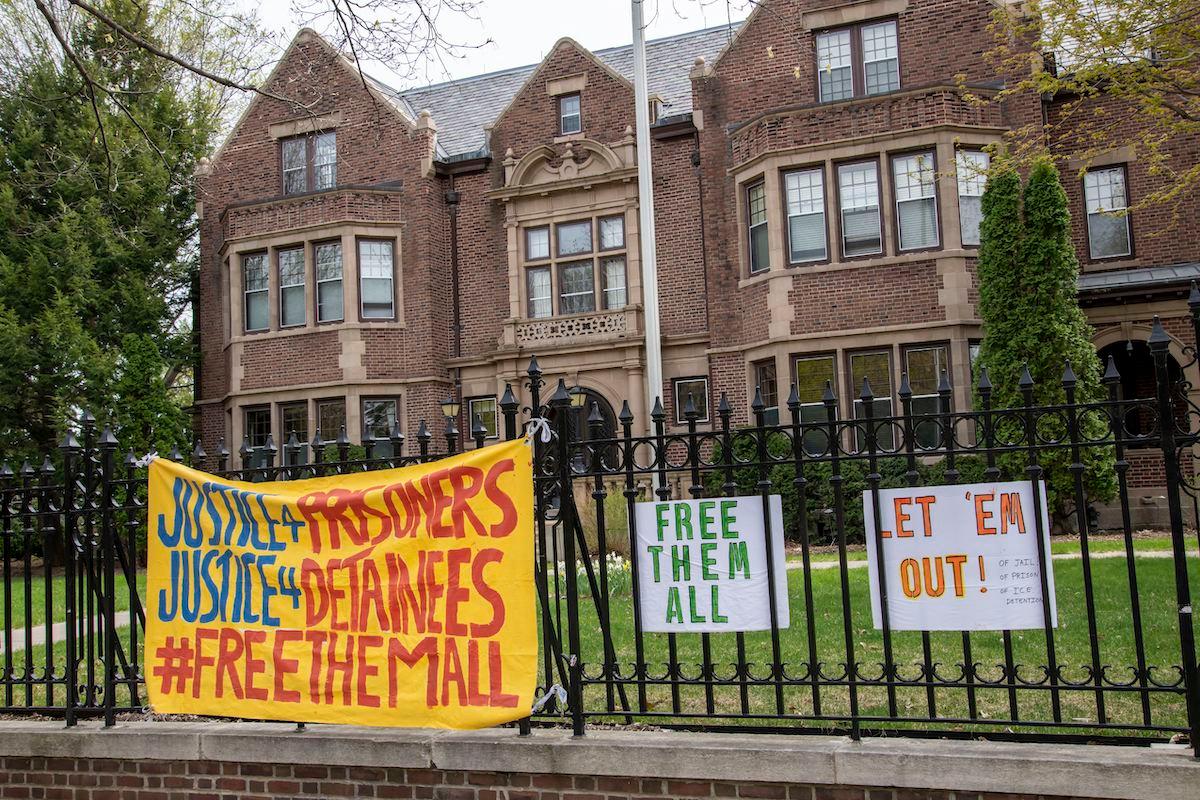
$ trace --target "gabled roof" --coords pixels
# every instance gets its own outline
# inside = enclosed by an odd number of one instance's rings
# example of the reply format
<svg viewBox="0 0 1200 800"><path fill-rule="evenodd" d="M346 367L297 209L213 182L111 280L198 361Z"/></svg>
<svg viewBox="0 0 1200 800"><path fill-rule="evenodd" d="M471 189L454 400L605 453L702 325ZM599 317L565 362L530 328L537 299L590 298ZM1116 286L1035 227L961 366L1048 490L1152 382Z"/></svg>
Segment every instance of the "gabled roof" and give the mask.
<svg viewBox="0 0 1200 800"><path fill-rule="evenodd" d="M377 84L382 91L388 92L414 116L421 110L429 109L438 128L439 156L448 157L481 152L486 146L485 127L493 123L539 66L534 64L399 92ZM692 97L689 72L697 56L711 62L726 45L741 22L671 36L647 42L647 67L649 92L662 98L664 117L691 112ZM633 79L633 55L632 44L593 51L599 60L628 80Z"/></svg>

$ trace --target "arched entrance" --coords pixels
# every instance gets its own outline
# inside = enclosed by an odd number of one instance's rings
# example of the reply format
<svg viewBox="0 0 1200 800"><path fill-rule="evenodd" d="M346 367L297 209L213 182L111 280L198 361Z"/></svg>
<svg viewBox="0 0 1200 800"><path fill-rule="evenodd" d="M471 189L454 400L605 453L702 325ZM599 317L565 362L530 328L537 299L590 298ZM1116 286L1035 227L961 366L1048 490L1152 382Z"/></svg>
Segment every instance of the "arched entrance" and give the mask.
<svg viewBox="0 0 1200 800"><path fill-rule="evenodd" d="M1113 343L1101 348L1098 353L1103 369L1107 369L1108 361L1112 359L1120 376L1121 398L1130 401L1155 401L1157 397L1157 380L1153 355L1146 341L1127 340ZM1125 414L1125 429L1129 435L1145 435L1154 432L1155 405L1150 402L1137 404ZM1182 370L1174 357L1168 353L1167 357L1169 381L1176 395L1182 379ZM1176 425L1182 425L1186 417L1186 400L1177 396L1175 403Z"/></svg>

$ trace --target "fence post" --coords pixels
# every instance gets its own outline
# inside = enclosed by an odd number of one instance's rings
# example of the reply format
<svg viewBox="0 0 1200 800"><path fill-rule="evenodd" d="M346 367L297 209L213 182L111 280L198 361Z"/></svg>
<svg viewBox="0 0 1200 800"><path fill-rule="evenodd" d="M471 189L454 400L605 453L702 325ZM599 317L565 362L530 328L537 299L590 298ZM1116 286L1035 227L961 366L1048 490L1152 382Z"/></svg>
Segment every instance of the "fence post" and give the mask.
<svg viewBox="0 0 1200 800"><path fill-rule="evenodd" d="M569 703L574 736L584 736L584 719L582 703L582 673L576 558L574 497L572 488L570 395L561 377L549 402L554 410L558 439L557 469L560 504L559 518L563 541L568 618Z"/></svg>
<svg viewBox="0 0 1200 800"><path fill-rule="evenodd" d="M479 414L473 414L471 421L471 434L475 444L476 449L484 447L486 439L487 431Z"/></svg>
<svg viewBox="0 0 1200 800"><path fill-rule="evenodd" d="M77 519L74 506L75 461L81 446L69 430L60 447L63 452L63 473L64 479L62 501L65 580L64 588L65 612L65 636L66 658L65 668L66 696L65 725L70 728L76 724L76 708L78 704L77 647L76 638L75 551Z"/></svg>
<svg viewBox="0 0 1200 800"><path fill-rule="evenodd" d="M510 441L516 439L518 435L517 424L517 416L519 404L512 390L511 383L506 383L504 392L499 403L504 419L504 435L506 440Z"/></svg>
<svg viewBox="0 0 1200 800"><path fill-rule="evenodd" d="M1163 328L1159 318L1154 316L1152 332L1148 341L1155 363L1160 437L1167 482L1167 493L1172 539L1184 690L1190 741L1194 754L1200 757L1200 687L1198 683L1192 607L1191 603L1183 515L1180 497L1182 479L1180 473L1179 456L1175 440L1176 428L1168 360L1168 349L1170 338Z"/></svg>
<svg viewBox="0 0 1200 800"><path fill-rule="evenodd" d="M106 426L102 432L99 444L101 451L101 506L104 612L104 726L109 727L115 725L116 693L116 635L114 609L115 587L115 535L113 513L113 480L114 459L117 441L110 428Z"/></svg>

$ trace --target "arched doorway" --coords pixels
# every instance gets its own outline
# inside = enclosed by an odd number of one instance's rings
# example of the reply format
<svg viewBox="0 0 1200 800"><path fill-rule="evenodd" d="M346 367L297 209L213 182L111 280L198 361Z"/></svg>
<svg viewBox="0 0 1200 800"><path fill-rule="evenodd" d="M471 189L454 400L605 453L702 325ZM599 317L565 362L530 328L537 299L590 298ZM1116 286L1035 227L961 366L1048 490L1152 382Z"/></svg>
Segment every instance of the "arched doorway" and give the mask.
<svg viewBox="0 0 1200 800"><path fill-rule="evenodd" d="M1157 378L1153 355L1146 341L1127 340L1109 344L1098 351L1102 369L1106 369L1111 357L1120 376L1121 397L1127 401L1153 401L1135 404L1125 415L1124 421L1126 433L1134 436L1152 434L1155 427L1155 404L1157 397ZM1176 425L1183 425L1186 418L1186 398L1179 395L1182 370L1173 356L1167 353L1168 376L1175 399L1174 407Z"/></svg>

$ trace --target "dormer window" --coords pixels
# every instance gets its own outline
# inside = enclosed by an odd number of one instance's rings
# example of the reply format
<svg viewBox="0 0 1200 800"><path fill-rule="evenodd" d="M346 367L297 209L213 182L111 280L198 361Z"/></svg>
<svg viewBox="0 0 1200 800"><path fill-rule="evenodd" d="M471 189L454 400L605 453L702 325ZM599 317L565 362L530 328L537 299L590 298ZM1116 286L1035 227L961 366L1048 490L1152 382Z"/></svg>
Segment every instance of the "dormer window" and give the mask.
<svg viewBox="0 0 1200 800"><path fill-rule="evenodd" d="M289 195L332 188L337 182L336 132L329 132L303 135L281 140L284 195Z"/></svg>
<svg viewBox="0 0 1200 800"><path fill-rule="evenodd" d="M819 100L825 102L875 95L898 90L900 85L897 24L895 20L884 20L821 32L816 35L816 46Z"/></svg>
<svg viewBox="0 0 1200 800"><path fill-rule="evenodd" d="M575 93L561 96L558 101L560 127L559 131L560 135L566 135L580 133L582 129L580 94Z"/></svg>

